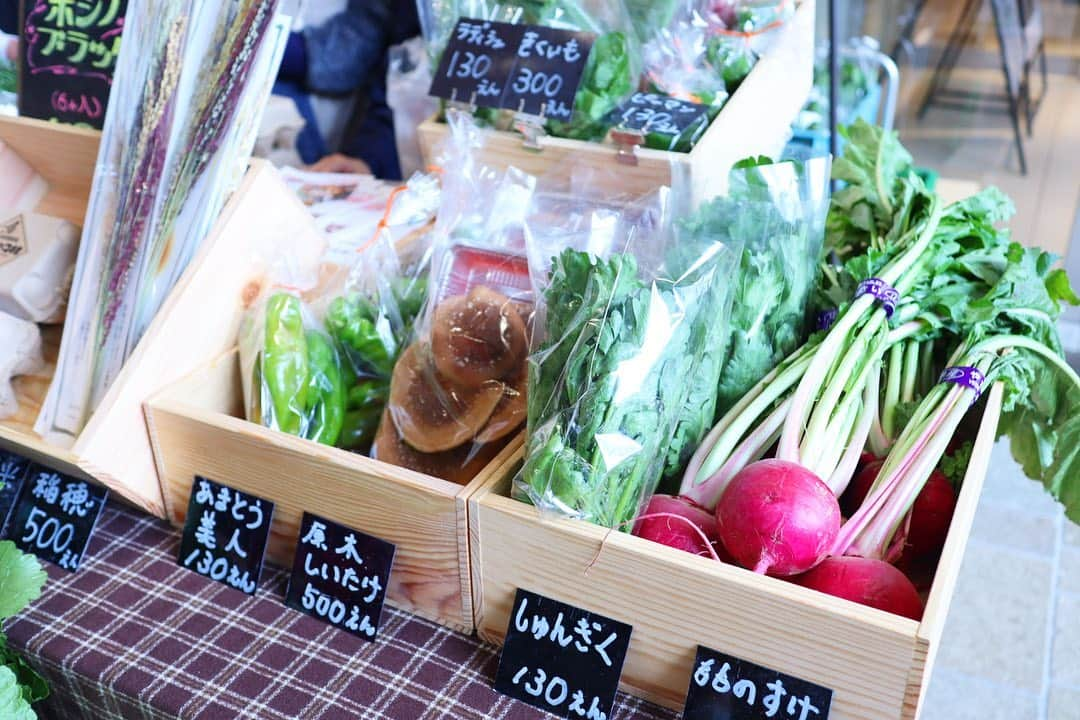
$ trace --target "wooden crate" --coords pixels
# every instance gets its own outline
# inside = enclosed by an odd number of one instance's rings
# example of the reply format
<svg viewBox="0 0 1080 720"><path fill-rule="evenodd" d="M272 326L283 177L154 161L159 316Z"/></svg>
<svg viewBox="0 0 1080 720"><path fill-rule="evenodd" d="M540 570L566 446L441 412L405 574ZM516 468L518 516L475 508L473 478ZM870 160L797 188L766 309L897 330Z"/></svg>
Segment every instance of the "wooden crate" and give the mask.
<svg viewBox="0 0 1080 720"><path fill-rule="evenodd" d="M512 441L470 484L463 486L266 428L244 420L238 354L235 349L153 397L147 407L165 493L168 518L178 526L184 523L194 476L202 476L273 501L276 505L267 556L282 566L291 567L302 515L305 510L394 543L397 548L387 595L389 603L462 631L471 632L474 612L469 570L467 500L477 489L495 480L512 456L521 452L522 438Z"/></svg>
<svg viewBox="0 0 1080 720"><path fill-rule="evenodd" d="M42 375L17 378L15 384L20 409L16 415L0 422L0 446L72 476L99 481L115 494L146 511L164 518L165 509L142 404L152 392L191 372L210 356L226 351L234 342L239 313L223 313L212 302L212 298L238 296L250 276L239 273L236 268L257 266L259 257L271 257L275 243L317 256L324 246L306 211L269 164L255 162L223 214L223 221L245 228L244 232L217 233L206 240L71 449L46 443L32 429L51 381L62 328L48 326L43 333L47 366ZM0 137L50 183L50 191L35 210L82 224L94 172L100 133L62 125L20 118L0 118ZM264 206L245 205L238 200L253 195L263 198ZM265 207L275 207L275 213L266 213Z"/></svg>
<svg viewBox="0 0 1080 720"><path fill-rule="evenodd" d="M698 643L834 690L832 720L912 720L917 717L938 646L993 445L1001 404L1001 387L996 385L988 396L952 525L920 623L627 535L580 521L542 518L536 508L509 498L510 472L495 476L470 499L470 528L477 631L483 639L497 644L503 640L516 589L523 588L632 624L633 634L622 678L624 690L666 706L682 708Z"/></svg>
<svg viewBox="0 0 1080 720"><path fill-rule="evenodd" d="M658 187L687 182L695 200L707 199L725 190L728 171L739 159L759 155L778 156L790 136L790 127L807 98L813 82L815 0L803 0L792 19L780 29L770 49L734 93L689 154L641 148L636 149L636 164L619 163L619 148L610 142L600 143L549 137L541 139L539 150L527 148L520 133L482 129L484 142L479 154L480 162L495 167L513 166L538 177L568 180L570 172L586 169L603 173L599 176L618 185L618 189L634 196L648 194ZM432 118L418 126L418 136L425 164L436 164L440 147L449 135L447 124Z"/></svg>

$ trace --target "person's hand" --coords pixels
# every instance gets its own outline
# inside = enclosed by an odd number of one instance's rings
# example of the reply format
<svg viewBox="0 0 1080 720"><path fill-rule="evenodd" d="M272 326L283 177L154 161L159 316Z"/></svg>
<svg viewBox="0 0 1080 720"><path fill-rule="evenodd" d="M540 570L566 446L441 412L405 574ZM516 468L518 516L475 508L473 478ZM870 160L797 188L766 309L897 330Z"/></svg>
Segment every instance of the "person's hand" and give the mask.
<svg viewBox="0 0 1080 720"><path fill-rule="evenodd" d="M6 45L4 50L4 54L9 61L13 64L17 62L18 58L19 43L18 43L17 38L12 37L7 39ZM0 39L0 43L4 40Z"/></svg>
<svg viewBox="0 0 1080 720"><path fill-rule="evenodd" d="M361 160L338 153L324 157L309 167L310 170L316 172L339 173L362 174L371 174L370 168L366 163Z"/></svg>

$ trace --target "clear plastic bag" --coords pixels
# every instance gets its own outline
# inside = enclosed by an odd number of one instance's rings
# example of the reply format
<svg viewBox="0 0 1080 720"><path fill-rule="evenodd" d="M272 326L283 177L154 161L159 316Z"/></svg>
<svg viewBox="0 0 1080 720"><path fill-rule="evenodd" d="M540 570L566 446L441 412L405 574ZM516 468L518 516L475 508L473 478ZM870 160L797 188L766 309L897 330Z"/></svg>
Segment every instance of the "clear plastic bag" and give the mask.
<svg viewBox="0 0 1080 720"><path fill-rule="evenodd" d="M425 298L430 257L430 229L439 181L435 175L418 175L392 192L377 224L361 223L366 240L348 250L330 244L317 280L296 278L288 267L288 258L280 258L277 276L280 281L255 304L243 323L240 341L241 363L248 419L279 430L355 452L368 453L389 395L390 378L396 361L412 335L414 323Z"/></svg>
<svg viewBox="0 0 1080 720"><path fill-rule="evenodd" d="M443 161L443 194L434 232L432 272L424 307L418 320L414 337L395 363L390 384L389 400L371 451L374 458L463 484L468 482L492 459L524 421L528 321L532 305L527 266L523 251L521 228L535 180L514 169L499 172L476 162L478 134L471 118L461 113L450 113L451 140Z"/></svg>
<svg viewBox="0 0 1080 720"><path fill-rule="evenodd" d="M788 162L738 166L730 172L728 195L706 202L697 212L679 223L677 233L682 243L700 236L724 239L740 238L744 243L732 309L729 340L725 343L723 370L718 388L717 411L721 416L783 359L804 342L810 331L807 307L818 278L818 269L824 241L824 224L829 202L830 158L822 156L802 163Z"/></svg>
<svg viewBox="0 0 1080 720"><path fill-rule="evenodd" d="M387 103L393 112L396 143L401 171L405 178L424 170L422 154L417 133L418 126L435 114L438 108L438 102L428 95L432 73L429 57L425 52L420 38L413 38L400 45L392 47L389 52L390 59L387 80Z"/></svg>
<svg viewBox="0 0 1080 720"><path fill-rule="evenodd" d="M251 309L242 326L239 343L242 374L247 388L245 406L248 419L266 427L328 445L335 445L342 431L346 396L345 373L338 351L329 335L323 331L313 312L295 289L277 286L271 289Z"/></svg>
<svg viewBox="0 0 1080 720"><path fill-rule="evenodd" d="M677 243L668 223L670 199L663 191L629 208L572 197L540 197L529 220L527 238L538 300L537 341L530 357L527 461L514 483L514 495L546 510L629 532L629 524L665 474L676 474L682 458L690 455L711 422L720 363L707 361L723 341L740 246L700 237Z"/></svg>
<svg viewBox="0 0 1080 720"><path fill-rule="evenodd" d="M373 244L359 256L343 292L332 299L327 307L324 324L339 351L345 368L346 400L344 426L337 447L365 454L369 452L390 394L390 383L395 364L412 337L414 326L426 297L431 256L429 234L423 233L410 237L399 245L391 231L380 231Z"/></svg>
<svg viewBox="0 0 1080 720"><path fill-rule="evenodd" d="M709 62L708 52L712 41L709 26L701 15L695 12L688 12L666 27L658 29L643 49L644 76L650 90L686 101L719 108L725 103L729 95L723 76Z"/></svg>

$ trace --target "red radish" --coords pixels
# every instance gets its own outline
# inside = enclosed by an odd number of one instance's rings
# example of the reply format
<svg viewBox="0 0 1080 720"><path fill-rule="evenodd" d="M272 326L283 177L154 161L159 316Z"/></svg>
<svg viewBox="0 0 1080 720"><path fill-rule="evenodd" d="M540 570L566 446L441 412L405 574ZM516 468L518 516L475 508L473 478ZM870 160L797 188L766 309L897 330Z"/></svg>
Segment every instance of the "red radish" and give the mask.
<svg viewBox="0 0 1080 720"><path fill-rule="evenodd" d="M840 499L842 511L845 517L850 517L859 509L868 494L876 479L884 462L884 459L877 459L871 456L871 460L861 467L843 494Z"/></svg>
<svg viewBox="0 0 1080 720"><path fill-rule="evenodd" d="M792 575L807 571L823 559L838 536L841 520L839 504L829 487L813 473L797 463L773 459L754 462L736 474L723 493L717 506L717 518L720 536L726 549L738 563L759 573L781 576Z"/></svg>
<svg viewBox="0 0 1080 720"><path fill-rule="evenodd" d="M635 524L633 534L692 554L728 560L719 539L715 516L689 499L666 495L654 495Z"/></svg>
<svg viewBox="0 0 1080 720"><path fill-rule="evenodd" d="M828 594L916 620L920 620L923 612L923 604L913 584L900 570L883 561L850 556L846 557L830 557L808 572L791 579L793 583Z"/></svg>
<svg viewBox="0 0 1080 720"><path fill-rule="evenodd" d="M913 557L920 557L939 552L944 545L956 505L956 493L945 475L939 470L934 470L913 504L904 554Z"/></svg>

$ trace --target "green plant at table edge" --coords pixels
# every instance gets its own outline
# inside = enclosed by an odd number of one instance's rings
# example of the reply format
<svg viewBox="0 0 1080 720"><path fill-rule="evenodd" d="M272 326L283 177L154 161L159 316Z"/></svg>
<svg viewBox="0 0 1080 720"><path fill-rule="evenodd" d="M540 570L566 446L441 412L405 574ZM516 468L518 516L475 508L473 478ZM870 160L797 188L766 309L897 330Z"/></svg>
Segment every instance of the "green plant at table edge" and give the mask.
<svg viewBox="0 0 1080 720"><path fill-rule="evenodd" d="M31 708L32 704L48 696L49 689L45 680L20 656L9 646L3 628L5 621L19 613L40 595L47 577L45 572L36 558L19 550L12 541L0 541L0 716L6 720L34 720L37 716Z"/></svg>

